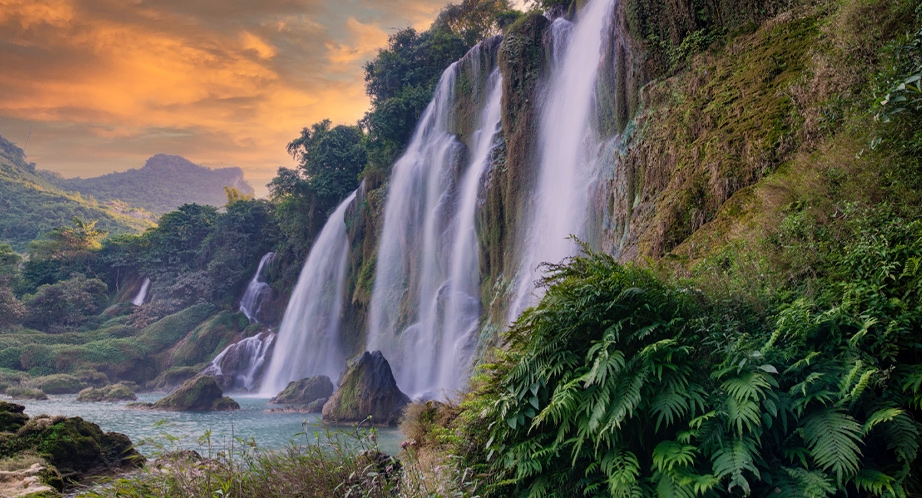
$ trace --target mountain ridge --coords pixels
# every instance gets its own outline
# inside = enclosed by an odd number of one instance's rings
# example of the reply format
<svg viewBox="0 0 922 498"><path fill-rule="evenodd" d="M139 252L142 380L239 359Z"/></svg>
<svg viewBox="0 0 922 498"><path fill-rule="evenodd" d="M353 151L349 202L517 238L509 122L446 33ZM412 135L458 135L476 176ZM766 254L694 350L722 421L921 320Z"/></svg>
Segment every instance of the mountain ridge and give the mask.
<svg viewBox="0 0 922 498"><path fill-rule="evenodd" d="M147 210L157 215L172 211L183 204L192 203L220 206L226 202L225 186L235 188L245 195L253 195L254 189L244 178L243 171L237 167L212 169L196 164L182 156L159 153L149 157L142 168L134 168L121 172L115 172L91 178L63 178L58 174L43 170L38 172L56 187L90 196L102 202L119 200L129 202L134 206Z"/></svg>

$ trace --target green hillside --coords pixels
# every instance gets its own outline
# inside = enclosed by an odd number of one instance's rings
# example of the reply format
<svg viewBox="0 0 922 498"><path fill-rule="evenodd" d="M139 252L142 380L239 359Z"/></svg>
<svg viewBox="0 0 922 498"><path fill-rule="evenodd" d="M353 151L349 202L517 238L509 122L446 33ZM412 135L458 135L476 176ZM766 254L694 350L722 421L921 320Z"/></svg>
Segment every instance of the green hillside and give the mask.
<svg viewBox="0 0 922 498"><path fill-rule="evenodd" d="M131 204L160 215L173 210L186 203L220 206L226 202L225 186L233 187L247 196L255 191L244 179L242 170L235 167L212 169L197 165L178 155L157 154L148 159L142 168L112 173L92 178L79 178L65 179L53 173L42 171L47 180L65 190L77 192L104 202L119 200L130 200Z"/></svg>
<svg viewBox="0 0 922 498"><path fill-rule="evenodd" d="M65 192L36 173L34 163L27 162L23 150L0 136L0 243L8 243L17 251L22 252L27 249L29 242L60 226L70 225L74 216L87 220L98 220L97 227L113 234L139 232L152 225L149 214L129 207L123 203L102 204L77 194Z"/></svg>

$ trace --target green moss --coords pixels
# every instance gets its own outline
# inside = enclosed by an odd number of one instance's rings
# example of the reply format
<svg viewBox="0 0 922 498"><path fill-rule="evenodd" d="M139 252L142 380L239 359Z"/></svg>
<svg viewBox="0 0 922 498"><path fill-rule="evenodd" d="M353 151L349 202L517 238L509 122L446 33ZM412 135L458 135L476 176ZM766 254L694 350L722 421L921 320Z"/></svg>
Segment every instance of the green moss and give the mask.
<svg viewBox="0 0 922 498"><path fill-rule="evenodd" d="M38 377L30 381L29 384L47 394L74 394L81 390L86 386L78 378L67 374L55 374L47 376Z"/></svg>
<svg viewBox="0 0 922 498"><path fill-rule="evenodd" d="M137 398L129 386L121 383L100 388L88 388L81 391L76 400L80 402L129 401L135 401Z"/></svg>
<svg viewBox="0 0 922 498"><path fill-rule="evenodd" d="M220 312L209 320L203 323L190 332L170 353L168 362L170 366L188 366L197 365L212 359L230 343L234 337L239 335L249 326L249 322L243 314L230 312L225 310Z"/></svg>

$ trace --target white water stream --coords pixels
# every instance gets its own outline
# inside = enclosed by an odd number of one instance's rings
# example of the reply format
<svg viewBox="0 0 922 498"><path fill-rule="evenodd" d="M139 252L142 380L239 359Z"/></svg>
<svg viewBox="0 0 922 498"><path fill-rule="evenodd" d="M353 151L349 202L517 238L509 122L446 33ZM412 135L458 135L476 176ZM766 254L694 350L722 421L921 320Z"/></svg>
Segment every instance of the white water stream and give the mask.
<svg viewBox="0 0 922 498"><path fill-rule="evenodd" d="M558 263L578 252L576 241L569 240L570 234L585 240L589 189L596 176L596 165L601 142L590 124L593 120L597 75L603 59L602 49L609 29L615 0L593 0L579 14L578 22L572 23L562 18L555 20L551 27L552 60L550 81L546 91L540 121L538 155L539 161L533 209L529 215L526 240L520 241L521 265L517 275L513 299L508 318L511 323L526 307L536 303L541 295L534 285L542 275L540 265L545 262Z"/></svg>
<svg viewBox="0 0 922 498"><path fill-rule="evenodd" d="M345 366L345 356L340 339L340 326L349 246L345 221L345 212L357 197L355 191L344 200L329 218L312 247L292 294L279 329L274 351L260 387L260 393L272 397L286 387L289 382L316 375L325 375L336 381Z"/></svg>

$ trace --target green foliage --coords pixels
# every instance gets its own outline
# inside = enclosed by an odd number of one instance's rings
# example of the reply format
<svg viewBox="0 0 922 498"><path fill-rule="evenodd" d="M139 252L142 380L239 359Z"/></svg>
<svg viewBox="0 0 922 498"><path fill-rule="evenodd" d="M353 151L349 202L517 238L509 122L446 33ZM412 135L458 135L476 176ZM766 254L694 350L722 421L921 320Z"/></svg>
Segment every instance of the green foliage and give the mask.
<svg viewBox="0 0 922 498"><path fill-rule="evenodd" d="M663 283L646 270L616 264L612 258L598 254L575 257L564 266L551 266L547 293L539 305L526 311L509 331L506 350L473 396L481 412L460 417L474 417L475 423L460 424L469 440L484 441L486 453L471 451L465 464L491 473L486 496L572 496L575 492L616 496L666 496L763 495L786 489L790 496L829 496L860 491L875 496L900 496L919 492L921 427L915 420L922 405L922 309L909 303L922 302L922 276L918 270L922 251L922 224L897 217L885 208L850 213L844 222L849 242L826 252L827 266L812 299L799 297L777 303L768 322L740 303L710 301L704 294Z"/></svg>
<svg viewBox="0 0 922 498"><path fill-rule="evenodd" d="M17 252L25 252L30 242L55 228L68 224L74 216L84 220L97 220L100 229L114 233L134 233L150 226L150 221L128 217L113 206L106 206L76 194L62 191L45 178L36 174L34 164L26 162L23 150L0 136L0 196L3 215L0 219L0 243L9 243Z"/></svg>
<svg viewBox="0 0 922 498"><path fill-rule="evenodd" d="M330 120L325 120L301 130L301 136L288 144L287 150L299 164L302 176L306 182L305 189L319 198L321 205L328 208L345 197L358 186L358 177L366 163L366 154L363 142L364 136L362 130L356 126L338 126L331 128ZM279 185L272 191L275 195L296 193L301 190L297 187L293 188L289 185ZM269 186L276 186L275 181Z"/></svg>
<svg viewBox="0 0 922 498"><path fill-rule="evenodd" d="M368 151L371 162L383 168L388 167L407 144L418 120L431 98L440 75L451 63L461 58L473 45L460 34L452 32L448 26L436 23L428 30L420 34L414 28L407 28L399 31L389 37L387 48L379 51L376 57L365 65L366 92L372 98L372 108L361 122L368 132ZM449 18L459 26L466 24L459 18L446 14L446 22Z"/></svg>
<svg viewBox="0 0 922 498"><path fill-rule="evenodd" d="M83 324L102 309L107 301L108 286L99 279L88 279L82 275L78 275L69 279L52 284L46 284L39 287L35 294L26 296L24 300L28 310L28 314L25 321L26 325L50 331L58 331L71 330Z"/></svg>

